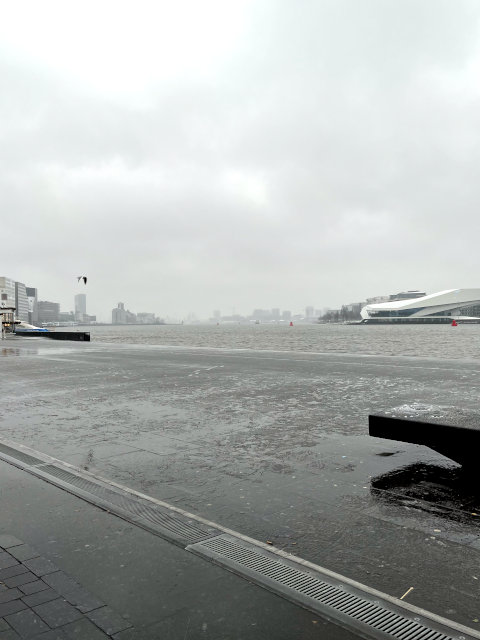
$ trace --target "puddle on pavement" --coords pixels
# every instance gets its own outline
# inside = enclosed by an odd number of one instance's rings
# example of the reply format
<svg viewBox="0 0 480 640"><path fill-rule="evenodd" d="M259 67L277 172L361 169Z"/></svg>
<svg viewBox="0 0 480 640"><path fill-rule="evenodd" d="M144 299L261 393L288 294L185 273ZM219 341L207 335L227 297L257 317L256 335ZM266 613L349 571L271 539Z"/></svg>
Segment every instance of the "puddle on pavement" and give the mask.
<svg viewBox="0 0 480 640"><path fill-rule="evenodd" d="M374 499L390 505L404 506L458 521L480 526L480 487L471 473L465 471L460 467L442 467L438 465L423 463L415 463L372 478L371 483L371 494Z"/></svg>

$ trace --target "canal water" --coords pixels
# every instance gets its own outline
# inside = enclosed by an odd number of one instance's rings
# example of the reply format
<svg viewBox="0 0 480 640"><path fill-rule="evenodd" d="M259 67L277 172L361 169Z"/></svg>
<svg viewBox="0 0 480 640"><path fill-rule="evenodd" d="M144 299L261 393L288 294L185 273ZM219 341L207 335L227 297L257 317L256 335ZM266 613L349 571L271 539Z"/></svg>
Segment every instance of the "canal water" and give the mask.
<svg viewBox="0 0 480 640"><path fill-rule="evenodd" d="M447 359L456 358L480 359L480 325L462 325L455 327L448 325L419 325L407 326L322 324L306 325L299 324L292 327L283 325L268 325L222 324L218 325L198 325L94 326L89 328L92 341L134 344L235 349L294 351L317 353L346 353L370 355L428 357Z"/></svg>

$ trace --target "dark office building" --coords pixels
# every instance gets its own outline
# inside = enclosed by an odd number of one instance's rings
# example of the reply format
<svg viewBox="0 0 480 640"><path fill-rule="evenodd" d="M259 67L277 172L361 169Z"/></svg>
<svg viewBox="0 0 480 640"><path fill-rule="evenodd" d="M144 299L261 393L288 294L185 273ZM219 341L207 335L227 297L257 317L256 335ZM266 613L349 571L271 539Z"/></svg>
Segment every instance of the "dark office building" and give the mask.
<svg viewBox="0 0 480 640"><path fill-rule="evenodd" d="M38 319L39 323L59 322L60 306L61 304L47 301L38 301Z"/></svg>

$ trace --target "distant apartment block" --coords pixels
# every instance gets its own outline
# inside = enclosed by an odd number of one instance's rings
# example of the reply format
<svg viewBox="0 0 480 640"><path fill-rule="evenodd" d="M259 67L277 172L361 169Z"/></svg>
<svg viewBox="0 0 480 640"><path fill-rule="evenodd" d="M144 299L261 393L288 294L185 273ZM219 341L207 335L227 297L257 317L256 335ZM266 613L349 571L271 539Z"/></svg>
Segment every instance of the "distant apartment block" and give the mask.
<svg viewBox="0 0 480 640"><path fill-rule="evenodd" d="M154 313L140 312L135 315L137 316L136 317L137 323L144 324L154 324L156 319Z"/></svg>
<svg viewBox="0 0 480 640"><path fill-rule="evenodd" d="M73 311L69 311L71 312L60 312L59 315L59 322L64 323L72 323L72 325L75 321L75 315Z"/></svg>
<svg viewBox="0 0 480 640"><path fill-rule="evenodd" d="M0 303L2 306L15 307L15 317L22 321L28 322L29 318L29 307L25 284L18 282L6 277L0 277Z"/></svg>
<svg viewBox="0 0 480 640"><path fill-rule="evenodd" d="M78 322L85 322L87 314L86 307L86 294L77 294L74 298L75 320Z"/></svg>
<svg viewBox="0 0 480 640"><path fill-rule="evenodd" d="M4 277L0 277L0 305L8 307L15 307L15 281L9 278Z"/></svg>
<svg viewBox="0 0 480 640"><path fill-rule="evenodd" d="M271 310L269 309L254 309L252 314L252 318L255 320L260 320L269 321L272 319Z"/></svg>
<svg viewBox="0 0 480 640"><path fill-rule="evenodd" d="M29 307L27 293L25 284L19 282L15 282L15 296L16 316L19 320L24 322L28 322L29 318Z"/></svg>
<svg viewBox="0 0 480 640"><path fill-rule="evenodd" d="M112 310L112 324L135 324L137 320L137 315L125 309L124 303L119 302L116 308Z"/></svg>
<svg viewBox="0 0 480 640"><path fill-rule="evenodd" d="M37 289L30 287L26 287L26 291L29 311L28 316L28 323L35 325L38 323L38 296Z"/></svg>
<svg viewBox="0 0 480 640"><path fill-rule="evenodd" d="M125 306L123 302L119 302L116 309L115 307L112 311L112 324L156 324L160 322L154 313L146 312L142 312L137 314L125 309Z"/></svg>
<svg viewBox="0 0 480 640"><path fill-rule="evenodd" d="M127 324L127 313L123 304L125 303L119 302L116 308L112 310L112 324Z"/></svg>
<svg viewBox="0 0 480 640"><path fill-rule="evenodd" d="M58 303L46 301L38 301L38 319L39 323L59 322L60 308L60 304Z"/></svg>

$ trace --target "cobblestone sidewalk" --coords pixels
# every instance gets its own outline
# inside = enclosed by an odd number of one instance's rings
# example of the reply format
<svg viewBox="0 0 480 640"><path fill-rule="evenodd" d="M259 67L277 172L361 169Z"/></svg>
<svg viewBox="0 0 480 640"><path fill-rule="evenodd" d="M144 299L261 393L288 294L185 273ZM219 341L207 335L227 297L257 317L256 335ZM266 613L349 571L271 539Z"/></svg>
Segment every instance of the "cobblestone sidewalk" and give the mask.
<svg viewBox="0 0 480 640"><path fill-rule="evenodd" d="M98 640L110 638L117 640L130 637L133 630L131 624L82 587L79 583L58 568L49 560L43 557L31 547L15 537L8 535L0 535L0 640L17 640L25 638L39 640Z"/></svg>

